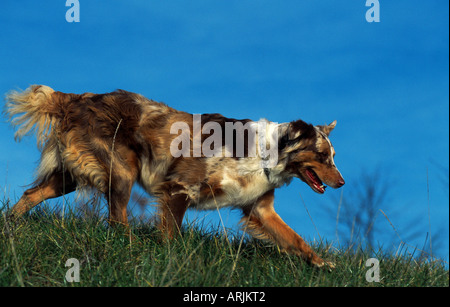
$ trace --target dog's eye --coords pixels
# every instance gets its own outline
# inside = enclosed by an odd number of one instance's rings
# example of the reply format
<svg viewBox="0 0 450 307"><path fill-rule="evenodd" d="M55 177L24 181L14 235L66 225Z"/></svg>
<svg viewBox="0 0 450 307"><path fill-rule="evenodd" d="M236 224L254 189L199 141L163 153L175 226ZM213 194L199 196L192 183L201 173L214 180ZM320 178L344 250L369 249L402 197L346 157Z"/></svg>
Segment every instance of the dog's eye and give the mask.
<svg viewBox="0 0 450 307"><path fill-rule="evenodd" d="M317 155L318 155L319 159L324 160L326 160L328 158L328 154L323 152L318 152Z"/></svg>

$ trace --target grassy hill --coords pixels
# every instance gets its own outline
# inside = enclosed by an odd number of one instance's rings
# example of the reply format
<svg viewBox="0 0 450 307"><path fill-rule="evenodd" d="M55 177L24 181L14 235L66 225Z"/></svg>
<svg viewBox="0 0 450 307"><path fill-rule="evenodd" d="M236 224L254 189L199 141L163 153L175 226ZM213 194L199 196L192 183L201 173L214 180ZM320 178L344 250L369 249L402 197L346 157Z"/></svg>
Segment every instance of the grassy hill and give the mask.
<svg viewBox="0 0 450 307"><path fill-rule="evenodd" d="M81 218L69 213L64 219L54 213L48 214L37 211L13 223L6 218L3 209L0 221L0 286L136 286L140 287L175 286L191 287L195 286L268 287L317 286L359 287L388 286L449 286L449 272L441 261L419 261L407 252L395 255L335 248L325 244L313 248L326 259L337 263L334 271L319 270L309 267L298 258L281 252L275 247L263 242L237 236L225 236L223 231L207 229L197 226L187 226L177 240L165 241L154 227L138 224L132 226L133 240L123 231L108 227L106 221L100 218ZM64 277L71 266L66 267L66 260L76 258L80 263L79 282L69 283ZM365 273L371 268L365 266L368 258L376 258L379 262L379 282L367 282Z"/></svg>

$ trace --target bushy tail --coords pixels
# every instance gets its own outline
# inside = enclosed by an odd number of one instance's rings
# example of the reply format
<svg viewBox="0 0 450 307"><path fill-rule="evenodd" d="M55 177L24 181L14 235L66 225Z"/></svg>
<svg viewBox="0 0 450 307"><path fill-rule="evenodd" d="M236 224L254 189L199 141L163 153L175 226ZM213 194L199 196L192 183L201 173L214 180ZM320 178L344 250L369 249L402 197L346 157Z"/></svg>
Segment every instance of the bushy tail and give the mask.
<svg viewBox="0 0 450 307"><path fill-rule="evenodd" d="M38 147L42 148L52 127L56 121L56 101L52 100L52 95L55 91L48 86L40 85L33 85L24 91L10 91L6 96L5 113L9 116L9 120L13 126L17 128L15 135L15 139L19 141L26 135L35 132L37 137Z"/></svg>

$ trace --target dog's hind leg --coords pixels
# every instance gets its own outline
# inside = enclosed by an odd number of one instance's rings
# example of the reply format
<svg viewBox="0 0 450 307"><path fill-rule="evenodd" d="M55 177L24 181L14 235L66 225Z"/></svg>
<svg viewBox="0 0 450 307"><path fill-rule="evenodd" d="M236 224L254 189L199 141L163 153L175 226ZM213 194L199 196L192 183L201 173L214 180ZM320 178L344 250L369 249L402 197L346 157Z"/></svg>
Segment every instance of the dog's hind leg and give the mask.
<svg viewBox="0 0 450 307"><path fill-rule="evenodd" d="M326 262L316 255L309 245L293 230L285 223L275 211L273 207L274 197L274 190L271 190L259 198L253 206L244 208L244 216L242 220L245 230L257 237L270 240L274 242L286 252L297 255L313 266L320 267L327 265L332 268L334 266L330 263Z"/></svg>
<svg viewBox="0 0 450 307"><path fill-rule="evenodd" d="M127 206L130 198L133 182L125 179L117 179L112 181L112 183L105 195L108 202L109 216L109 224L112 226L125 226L125 228L128 228L128 221Z"/></svg>
<svg viewBox="0 0 450 307"><path fill-rule="evenodd" d="M133 152L129 151L128 155L124 154L120 157L116 156L107 174L107 182L102 183L106 187L104 194L108 202L109 216L109 224L112 226L116 226L121 225L128 229L128 221L127 206L130 198L133 185L137 177L137 168L134 162L135 156Z"/></svg>
<svg viewBox="0 0 450 307"><path fill-rule="evenodd" d="M64 173L60 171L57 171L48 176L46 180L27 190L24 193L18 202L13 206L11 215L15 218L19 217L43 201L47 199L58 197L62 195L70 193L76 190L76 182L73 181L69 173Z"/></svg>
<svg viewBox="0 0 450 307"><path fill-rule="evenodd" d="M185 213L190 203L190 198L185 194L179 194L171 195L167 192L159 201L160 205L159 212L160 215L159 228L162 232L166 234L168 238L173 238L174 234L176 233L180 234L181 230L182 221Z"/></svg>

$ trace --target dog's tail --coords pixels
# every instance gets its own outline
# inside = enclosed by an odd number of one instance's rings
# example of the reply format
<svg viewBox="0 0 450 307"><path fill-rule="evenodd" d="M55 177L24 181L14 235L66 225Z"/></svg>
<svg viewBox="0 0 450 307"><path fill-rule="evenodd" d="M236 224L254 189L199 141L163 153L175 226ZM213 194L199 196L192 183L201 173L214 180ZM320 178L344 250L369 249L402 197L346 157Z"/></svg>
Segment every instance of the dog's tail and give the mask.
<svg viewBox="0 0 450 307"><path fill-rule="evenodd" d="M52 95L56 92L52 88L42 85L33 85L24 91L10 91L6 96L5 112L9 118L10 123L17 129L15 135L15 139L19 141L25 136L35 131L37 137L38 147L42 148L48 137L49 132L56 123L58 114L60 113L60 109L58 95Z"/></svg>

